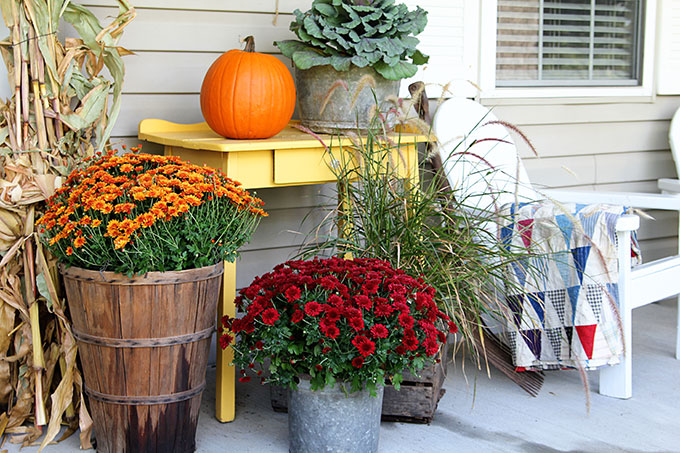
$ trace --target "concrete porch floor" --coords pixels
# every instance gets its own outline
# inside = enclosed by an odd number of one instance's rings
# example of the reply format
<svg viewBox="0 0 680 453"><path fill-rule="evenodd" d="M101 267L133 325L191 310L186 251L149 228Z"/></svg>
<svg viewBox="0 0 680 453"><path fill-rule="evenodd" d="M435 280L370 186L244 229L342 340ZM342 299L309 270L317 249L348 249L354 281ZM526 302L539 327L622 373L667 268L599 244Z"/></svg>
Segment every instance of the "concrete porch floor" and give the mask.
<svg viewBox="0 0 680 453"><path fill-rule="evenodd" d="M441 400L433 422L429 425L382 423L380 435L380 452L627 452L680 452L680 361L674 359L676 306L670 303L660 303L634 310L633 349L634 397L628 400L618 400L598 395L597 372L588 373L591 392L591 411L587 413L584 389L577 371L551 372L547 374L543 388L537 398L530 397L506 377L492 369L492 380L466 364L467 381L461 370L460 362L450 365L445 385L447 392ZM214 392L215 370L213 366L208 372L208 387L204 394L197 435L197 451L201 453L224 452L287 452L287 415L273 412L269 404L269 388L256 383L238 384L236 420L223 425L214 418ZM74 435L62 443L48 447L45 451L57 453L78 451L78 436ZM3 447L10 452L19 452L19 447L5 442ZM24 452L37 452L37 446L20 450Z"/></svg>

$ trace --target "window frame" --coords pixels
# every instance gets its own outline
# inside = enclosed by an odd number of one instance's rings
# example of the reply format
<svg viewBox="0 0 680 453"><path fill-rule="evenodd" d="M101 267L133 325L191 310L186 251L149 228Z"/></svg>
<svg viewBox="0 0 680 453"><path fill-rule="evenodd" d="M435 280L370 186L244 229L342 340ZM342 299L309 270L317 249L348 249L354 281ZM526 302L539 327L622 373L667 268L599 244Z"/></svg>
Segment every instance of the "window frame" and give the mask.
<svg viewBox="0 0 680 453"><path fill-rule="evenodd" d="M497 86L496 81L496 68L497 0L484 0L480 6L480 86L482 90L482 98L533 98L574 97L584 98L595 97L629 97L640 96L649 97L653 95L657 10L656 0L646 0L643 9L644 17L642 23L643 43L641 47L641 84L632 86L586 86L575 84L571 86Z"/></svg>

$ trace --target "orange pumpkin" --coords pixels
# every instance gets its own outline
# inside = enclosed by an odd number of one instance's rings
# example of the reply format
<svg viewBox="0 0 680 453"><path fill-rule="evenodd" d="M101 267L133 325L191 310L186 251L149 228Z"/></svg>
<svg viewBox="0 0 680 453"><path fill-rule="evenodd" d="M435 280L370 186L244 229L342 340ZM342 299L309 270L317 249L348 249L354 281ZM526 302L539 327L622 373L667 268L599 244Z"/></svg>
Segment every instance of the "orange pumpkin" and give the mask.
<svg viewBox="0 0 680 453"><path fill-rule="evenodd" d="M208 125L217 133L227 138L242 139L254 139L267 138L277 134L286 126L292 117L295 106L296 94L294 82L289 70L283 63L273 56L254 52L254 37L248 36L244 50L233 49L220 56L210 67L203 81L200 97L201 111Z"/></svg>

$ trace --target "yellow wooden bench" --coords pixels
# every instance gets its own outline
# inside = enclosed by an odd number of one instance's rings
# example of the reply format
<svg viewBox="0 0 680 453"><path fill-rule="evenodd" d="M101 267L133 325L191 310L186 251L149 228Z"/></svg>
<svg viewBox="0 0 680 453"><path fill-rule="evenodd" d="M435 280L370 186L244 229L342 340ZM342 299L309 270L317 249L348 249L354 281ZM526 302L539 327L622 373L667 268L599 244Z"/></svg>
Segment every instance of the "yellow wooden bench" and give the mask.
<svg viewBox="0 0 680 453"><path fill-rule="evenodd" d="M228 177L240 182L247 189L281 187L324 183L336 181L331 167L333 158L317 138L296 128L294 121L277 135L268 139L254 140L235 140L222 137L213 132L206 123L180 124L158 119L145 119L140 122L138 135L140 139L163 145L165 155L174 155L195 164L204 164L222 170ZM217 362L216 417L223 422L233 421L235 413L235 372L232 364L233 354L231 348L224 350L218 347ZM399 135L401 158L407 163L399 169L403 177L418 180L417 143L428 139L422 135L409 133ZM218 316L235 316L234 300L236 288L236 267L234 263L225 263L222 296L218 308ZM351 144L350 139L320 135L323 142L334 150Z"/></svg>

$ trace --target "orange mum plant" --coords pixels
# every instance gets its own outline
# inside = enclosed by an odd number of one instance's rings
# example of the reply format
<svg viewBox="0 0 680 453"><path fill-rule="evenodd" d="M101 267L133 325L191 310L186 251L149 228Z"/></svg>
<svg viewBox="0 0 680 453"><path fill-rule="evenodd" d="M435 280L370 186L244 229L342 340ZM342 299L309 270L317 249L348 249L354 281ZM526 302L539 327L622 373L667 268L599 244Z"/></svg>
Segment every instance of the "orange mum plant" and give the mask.
<svg viewBox="0 0 680 453"><path fill-rule="evenodd" d="M120 156L111 151L102 156L95 157L93 163L85 169L71 173L64 185L48 201L48 210L38 222L42 239L62 263L88 269L113 271L130 275L156 271L182 270L212 265L222 260L233 261L237 255L237 249L249 240L261 217L268 215L261 209L262 201L241 188L239 183L228 178L220 171L187 163L177 158L140 153L138 148L131 148L134 152Z"/></svg>

